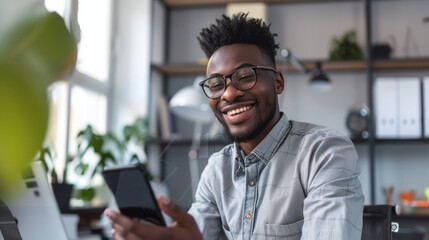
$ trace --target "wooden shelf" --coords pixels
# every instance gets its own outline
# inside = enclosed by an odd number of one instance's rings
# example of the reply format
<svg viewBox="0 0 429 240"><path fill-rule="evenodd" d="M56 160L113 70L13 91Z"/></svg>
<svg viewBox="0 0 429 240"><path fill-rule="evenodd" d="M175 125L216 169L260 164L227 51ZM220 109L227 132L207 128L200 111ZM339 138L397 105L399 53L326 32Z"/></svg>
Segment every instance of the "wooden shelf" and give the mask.
<svg viewBox="0 0 429 240"><path fill-rule="evenodd" d="M345 0L163 0L164 4L169 7L187 7L210 6L218 6L225 5L229 3L249 3L253 2L264 3L277 3L286 4L291 3L289 4L296 3L311 3L334 2L340 2ZM359 1L357 0L348 0L351 1Z"/></svg>
<svg viewBox="0 0 429 240"><path fill-rule="evenodd" d="M429 58L417 58L415 59L403 59L381 60L377 60L373 62L374 70L380 71L387 70L385 71L410 70L425 70L429 69ZM186 75L205 74L206 69L206 65L188 64L177 64L173 65L153 65L152 67L161 74L170 75ZM340 72L364 72L367 67L367 62L363 60L361 61L329 61L323 62L323 67L325 71L329 73ZM308 69L314 69L316 61L306 61L302 63ZM285 71L285 63L279 63L277 67L279 71ZM296 73L297 71L293 66L289 65L288 68L288 72L292 73Z"/></svg>
<svg viewBox="0 0 429 240"><path fill-rule="evenodd" d="M402 59L380 60L375 60L373 66L374 66L374 70L428 70L429 68L429 59L427 58L411 58L409 59Z"/></svg>

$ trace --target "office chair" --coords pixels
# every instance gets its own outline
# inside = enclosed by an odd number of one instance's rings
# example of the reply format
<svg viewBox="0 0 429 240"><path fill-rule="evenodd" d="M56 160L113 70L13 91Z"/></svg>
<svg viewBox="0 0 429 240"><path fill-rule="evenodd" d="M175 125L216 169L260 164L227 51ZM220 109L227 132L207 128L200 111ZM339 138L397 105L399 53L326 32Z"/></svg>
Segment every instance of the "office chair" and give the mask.
<svg viewBox="0 0 429 240"><path fill-rule="evenodd" d="M392 222L392 217L398 215L398 210L397 206L387 205L364 205L363 219L362 240L392 240L392 232L399 232L399 224L396 222Z"/></svg>
<svg viewBox="0 0 429 240"><path fill-rule="evenodd" d="M0 238L8 240L10 239L17 240L21 240L22 238L18 229L16 220L12 214L7 206L0 200Z"/></svg>

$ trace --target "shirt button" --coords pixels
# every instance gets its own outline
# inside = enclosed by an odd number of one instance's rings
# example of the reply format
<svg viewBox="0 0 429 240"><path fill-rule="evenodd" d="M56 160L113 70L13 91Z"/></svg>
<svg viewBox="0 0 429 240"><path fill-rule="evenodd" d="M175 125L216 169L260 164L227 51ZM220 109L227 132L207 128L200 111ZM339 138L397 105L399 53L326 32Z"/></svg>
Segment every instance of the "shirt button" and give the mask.
<svg viewBox="0 0 429 240"><path fill-rule="evenodd" d="M255 186L256 182L253 180L252 179L249 183L250 186Z"/></svg>
<svg viewBox="0 0 429 240"><path fill-rule="evenodd" d="M249 213L247 213L245 216L246 219L249 219L253 216Z"/></svg>

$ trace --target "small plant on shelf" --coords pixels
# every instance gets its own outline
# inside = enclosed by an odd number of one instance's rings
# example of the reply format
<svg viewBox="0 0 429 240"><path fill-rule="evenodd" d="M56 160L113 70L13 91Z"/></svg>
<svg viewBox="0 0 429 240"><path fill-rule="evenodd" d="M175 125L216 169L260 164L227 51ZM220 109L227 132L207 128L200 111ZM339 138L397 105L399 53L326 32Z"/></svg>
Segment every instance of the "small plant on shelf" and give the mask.
<svg viewBox="0 0 429 240"><path fill-rule="evenodd" d="M363 53L356 40L356 32L352 30L346 32L340 37L334 37L331 43L330 53L329 54L329 60L333 61L348 60L359 60L363 59Z"/></svg>

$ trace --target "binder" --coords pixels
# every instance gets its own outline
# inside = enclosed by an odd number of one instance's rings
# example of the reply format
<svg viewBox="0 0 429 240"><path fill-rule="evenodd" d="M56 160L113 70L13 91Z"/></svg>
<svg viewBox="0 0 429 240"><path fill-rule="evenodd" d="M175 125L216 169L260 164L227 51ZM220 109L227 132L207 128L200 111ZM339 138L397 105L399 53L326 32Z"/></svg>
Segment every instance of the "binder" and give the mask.
<svg viewBox="0 0 429 240"><path fill-rule="evenodd" d="M398 106L398 86L396 78L386 77L380 77L376 79L374 87L374 102L375 112L374 110L375 118L375 132L377 138L396 138L398 135Z"/></svg>
<svg viewBox="0 0 429 240"><path fill-rule="evenodd" d="M171 120L171 116L169 110L167 101L165 96L163 95L159 95L158 98L158 105L157 103L158 110L158 114L160 131L160 135L162 139L167 140L171 138L171 124L170 126Z"/></svg>
<svg viewBox="0 0 429 240"><path fill-rule="evenodd" d="M429 76L423 79L423 100L424 118L424 137L429 138Z"/></svg>
<svg viewBox="0 0 429 240"><path fill-rule="evenodd" d="M417 77L409 77L405 78L399 78L398 81L399 112L399 117L398 121L399 127L399 138L420 138L422 134L421 111L421 102L420 79Z"/></svg>

